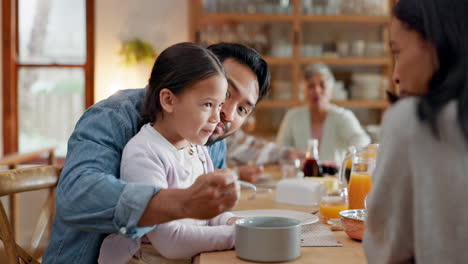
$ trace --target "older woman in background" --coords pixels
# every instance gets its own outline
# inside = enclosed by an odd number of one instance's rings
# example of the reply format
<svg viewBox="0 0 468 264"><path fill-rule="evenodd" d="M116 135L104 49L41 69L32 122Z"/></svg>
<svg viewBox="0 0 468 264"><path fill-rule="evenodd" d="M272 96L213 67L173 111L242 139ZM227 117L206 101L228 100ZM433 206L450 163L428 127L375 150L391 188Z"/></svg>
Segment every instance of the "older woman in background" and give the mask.
<svg viewBox="0 0 468 264"><path fill-rule="evenodd" d="M314 138L318 139L319 143L319 155L321 160L327 160L341 162L344 157L345 153L350 146L364 146L370 143L370 139L353 113L349 110L337 106L330 103L335 79L329 68L323 64L315 64L307 67L304 73L305 92L308 105L291 110L287 112L281 124L277 137L277 143L281 145L288 146L297 149L306 149L308 140Z"/></svg>

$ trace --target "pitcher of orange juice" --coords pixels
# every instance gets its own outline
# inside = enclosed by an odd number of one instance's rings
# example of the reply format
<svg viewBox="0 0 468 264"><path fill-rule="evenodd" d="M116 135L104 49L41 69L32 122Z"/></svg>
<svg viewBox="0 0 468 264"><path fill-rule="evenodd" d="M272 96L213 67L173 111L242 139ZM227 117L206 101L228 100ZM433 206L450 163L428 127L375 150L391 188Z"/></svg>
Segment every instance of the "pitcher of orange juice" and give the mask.
<svg viewBox="0 0 468 264"><path fill-rule="evenodd" d="M339 184L340 188L347 188L349 209L360 209L364 208L364 200L369 193L372 185L371 177L375 167L378 148L378 144L371 144L367 146L359 148L353 147L350 148L350 152L346 155L343 161L339 177ZM347 183L345 176L345 171L346 165L352 158L352 165L349 183Z"/></svg>

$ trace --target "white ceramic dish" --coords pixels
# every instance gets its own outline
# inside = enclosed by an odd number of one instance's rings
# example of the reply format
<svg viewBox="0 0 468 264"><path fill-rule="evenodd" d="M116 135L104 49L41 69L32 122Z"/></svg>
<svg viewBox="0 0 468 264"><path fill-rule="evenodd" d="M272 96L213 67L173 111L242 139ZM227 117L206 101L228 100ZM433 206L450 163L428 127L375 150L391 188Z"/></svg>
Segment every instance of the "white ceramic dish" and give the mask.
<svg viewBox="0 0 468 264"><path fill-rule="evenodd" d="M249 217L237 220L235 228L236 236L235 248L237 256L242 259L258 262L282 262L294 260L300 256L300 234L301 230L300 221L294 219L279 217Z"/></svg>
<svg viewBox="0 0 468 264"><path fill-rule="evenodd" d="M242 217L282 217L294 219L300 221L301 225L306 225L315 223L319 221L319 218L315 215L309 213L291 210L271 209L265 209L261 210L253 210L233 211L232 213L237 216Z"/></svg>

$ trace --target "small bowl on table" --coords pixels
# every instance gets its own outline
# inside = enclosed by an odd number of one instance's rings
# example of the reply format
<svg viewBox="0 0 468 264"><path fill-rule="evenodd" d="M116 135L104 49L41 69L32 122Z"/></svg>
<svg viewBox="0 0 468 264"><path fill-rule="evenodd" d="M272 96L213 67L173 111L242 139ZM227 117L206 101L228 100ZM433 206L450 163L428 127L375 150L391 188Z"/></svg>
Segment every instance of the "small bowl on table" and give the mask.
<svg viewBox="0 0 468 264"><path fill-rule="evenodd" d="M280 217L248 217L236 221L235 234L236 232L235 250L238 257L242 259L257 262L285 262L294 260L300 256L300 244L301 224L298 220Z"/></svg>
<svg viewBox="0 0 468 264"><path fill-rule="evenodd" d="M346 234L353 239L362 240L364 235L365 227L365 222L367 218L367 209L357 209L355 210L347 210L339 212L342 225Z"/></svg>

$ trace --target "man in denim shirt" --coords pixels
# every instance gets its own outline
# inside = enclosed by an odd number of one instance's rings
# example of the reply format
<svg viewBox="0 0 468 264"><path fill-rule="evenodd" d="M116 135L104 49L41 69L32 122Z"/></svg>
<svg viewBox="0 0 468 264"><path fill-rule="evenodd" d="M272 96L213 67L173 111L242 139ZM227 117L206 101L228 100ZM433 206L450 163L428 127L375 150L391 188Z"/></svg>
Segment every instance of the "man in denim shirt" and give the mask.
<svg viewBox="0 0 468 264"><path fill-rule="evenodd" d="M87 109L77 124L68 144L68 152L65 164L56 193L56 211L51 240L44 256L44 263L96 263L102 241L107 234L118 232L132 238L138 238L150 231L158 224L181 218L190 218L207 219L231 209L238 199L237 186L229 173L222 171L200 176L189 189L162 189L152 186L133 183L126 183L119 180L120 163L122 151L127 142L138 132L142 124L140 113L146 89L123 90ZM209 141L209 151L215 168L226 168L226 145L223 139L238 130L256 104L269 90L270 74L266 63L257 52L242 45L222 43L208 47L223 63L227 76L229 85L226 100L221 111L221 120Z"/></svg>

